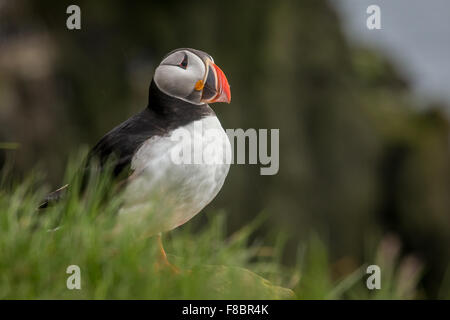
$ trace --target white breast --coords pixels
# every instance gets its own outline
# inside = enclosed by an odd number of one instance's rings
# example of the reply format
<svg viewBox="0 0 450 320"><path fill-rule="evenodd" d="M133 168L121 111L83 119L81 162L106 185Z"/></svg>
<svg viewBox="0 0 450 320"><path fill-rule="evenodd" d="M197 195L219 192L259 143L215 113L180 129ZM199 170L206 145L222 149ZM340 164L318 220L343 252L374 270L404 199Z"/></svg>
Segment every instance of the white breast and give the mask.
<svg viewBox="0 0 450 320"><path fill-rule="evenodd" d="M146 141L133 157L131 166L134 171L125 192L126 203L121 212L130 220L136 220L140 223L148 223L149 233L153 234L159 232L170 230L186 222L203 209L217 194L220 190L228 173L231 156L231 146L227 136L216 116L211 116L189 124L173 132L168 136L154 137Z"/></svg>

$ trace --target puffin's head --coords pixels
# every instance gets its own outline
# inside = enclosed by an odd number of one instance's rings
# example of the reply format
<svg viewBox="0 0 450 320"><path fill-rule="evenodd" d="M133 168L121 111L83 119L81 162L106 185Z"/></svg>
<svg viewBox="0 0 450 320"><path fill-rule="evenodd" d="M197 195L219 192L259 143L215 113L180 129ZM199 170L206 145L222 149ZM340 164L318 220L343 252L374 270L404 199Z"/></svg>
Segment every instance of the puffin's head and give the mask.
<svg viewBox="0 0 450 320"><path fill-rule="evenodd" d="M165 56L155 72L154 79L156 85L161 91L170 96L195 104L222 102L230 103L231 99L230 88L226 77L222 70L213 62L213 58L208 54L198 50L187 48L183 48L174 50Z"/></svg>

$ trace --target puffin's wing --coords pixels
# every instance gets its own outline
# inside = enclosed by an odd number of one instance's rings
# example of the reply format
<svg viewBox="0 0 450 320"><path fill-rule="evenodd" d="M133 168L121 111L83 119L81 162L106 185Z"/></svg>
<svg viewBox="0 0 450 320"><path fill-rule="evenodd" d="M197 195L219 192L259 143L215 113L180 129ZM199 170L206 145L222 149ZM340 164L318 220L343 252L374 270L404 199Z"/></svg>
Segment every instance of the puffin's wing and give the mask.
<svg viewBox="0 0 450 320"><path fill-rule="evenodd" d="M159 135L163 135L167 132L156 125L157 121L154 121L154 114L148 109L144 109L143 111L135 115L112 130L103 137L93 148L88 155L87 168L89 168L94 158L98 159L101 168L106 164L108 160L112 161L114 176L118 176L124 169L129 167L135 153L144 142L154 136Z"/></svg>
<svg viewBox="0 0 450 320"><path fill-rule="evenodd" d="M163 135L167 132L157 125L156 116L147 108L116 127L104 136L91 150L88 155L85 167L82 185L82 190L86 185L89 173L92 168L93 160L97 159L101 170L110 159L113 166L113 173L115 177L119 176L124 170L130 166L134 154L141 145L148 139L156 135ZM47 195L38 208L43 209L56 202L64 196L68 189L69 185L66 185ZM119 185L125 185L128 179L119 182Z"/></svg>

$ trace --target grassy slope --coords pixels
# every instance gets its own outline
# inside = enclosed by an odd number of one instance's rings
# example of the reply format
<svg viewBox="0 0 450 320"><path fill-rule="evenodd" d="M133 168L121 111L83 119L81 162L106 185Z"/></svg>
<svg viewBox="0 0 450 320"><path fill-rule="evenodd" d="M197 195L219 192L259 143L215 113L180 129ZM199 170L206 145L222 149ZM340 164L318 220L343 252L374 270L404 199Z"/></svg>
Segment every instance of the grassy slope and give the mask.
<svg viewBox="0 0 450 320"><path fill-rule="evenodd" d="M406 280L397 284L402 275L383 280L383 289L374 294L365 288L364 266L342 279L332 280L332 269L327 257L327 250L319 239L313 239L300 250L297 267L287 268L279 263L282 250L281 242L272 246L249 244L249 237L258 225L258 220L227 238L225 213L210 214L210 223L194 231L195 220L165 237L164 241L170 260L181 268L181 273L176 275L163 268L156 268L157 248L155 239L143 239L146 225L118 228L116 215L120 202L120 197L112 196L108 188L109 182L105 176L92 179L86 198L73 193L64 201L40 215L35 209L44 192L37 185L36 180L13 184L4 178L0 190L0 298L25 299L132 299L251 298L282 299L296 298L415 298L415 277L419 273L406 274ZM68 290L66 268L73 263L81 268L81 290ZM388 254L390 261L381 261L394 273L395 255ZM57 231L48 231L58 225L62 225ZM388 245L387 253L392 252L392 245ZM98 200L106 197L107 201Z"/></svg>

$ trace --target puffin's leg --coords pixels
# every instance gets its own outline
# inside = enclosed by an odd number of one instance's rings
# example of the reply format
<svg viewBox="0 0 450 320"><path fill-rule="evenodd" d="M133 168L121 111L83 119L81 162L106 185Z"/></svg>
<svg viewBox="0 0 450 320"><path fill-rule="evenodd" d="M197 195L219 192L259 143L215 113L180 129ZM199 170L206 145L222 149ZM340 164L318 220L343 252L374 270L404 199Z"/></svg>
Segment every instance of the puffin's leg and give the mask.
<svg viewBox="0 0 450 320"><path fill-rule="evenodd" d="M168 261L166 253L163 246L162 239L162 234L160 233L157 234L157 239L160 252L159 257L159 261L161 262L165 265L170 268L173 273L178 273L181 271L176 266L172 264Z"/></svg>

